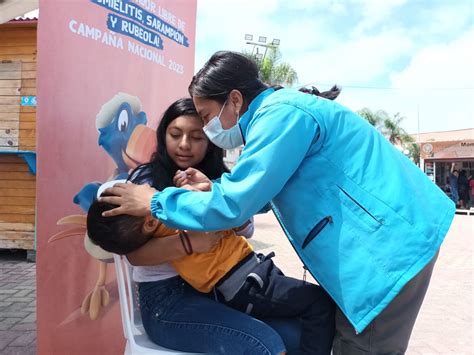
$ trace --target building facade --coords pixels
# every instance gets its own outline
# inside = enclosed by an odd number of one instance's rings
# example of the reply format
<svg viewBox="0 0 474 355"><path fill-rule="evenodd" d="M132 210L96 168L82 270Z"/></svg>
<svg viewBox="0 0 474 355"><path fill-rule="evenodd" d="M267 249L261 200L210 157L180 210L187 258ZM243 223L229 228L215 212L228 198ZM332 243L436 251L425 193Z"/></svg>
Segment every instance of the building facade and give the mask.
<svg viewBox="0 0 474 355"><path fill-rule="evenodd" d="M453 162L456 170L460 171L465 170L468 177L474 174L474 128L449 131L422 133L413 136L420 146L421 167L426 174L439 186L446 191L446 186L449 182L449 174Z"/></svg>

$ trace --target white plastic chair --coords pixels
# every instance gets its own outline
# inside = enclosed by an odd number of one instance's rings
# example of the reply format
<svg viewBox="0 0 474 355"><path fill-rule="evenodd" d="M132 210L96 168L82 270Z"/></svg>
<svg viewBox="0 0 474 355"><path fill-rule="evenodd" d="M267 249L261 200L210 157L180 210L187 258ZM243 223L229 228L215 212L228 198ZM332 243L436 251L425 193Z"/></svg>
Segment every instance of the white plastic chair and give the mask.
<svg viewBox="0 0 474 355"><path fill-rule="evenodd" d="M131 268L124 258L118 255L114 254L114 258L120 302L121 313L124 335L127 341L124 355L141 354L159 354L190 355L193 353L184 353L179 351L167 349L152 342L148 337L143 327L141 316L138 310L138 306L134 291L134 284L131 278Z"/></svg>

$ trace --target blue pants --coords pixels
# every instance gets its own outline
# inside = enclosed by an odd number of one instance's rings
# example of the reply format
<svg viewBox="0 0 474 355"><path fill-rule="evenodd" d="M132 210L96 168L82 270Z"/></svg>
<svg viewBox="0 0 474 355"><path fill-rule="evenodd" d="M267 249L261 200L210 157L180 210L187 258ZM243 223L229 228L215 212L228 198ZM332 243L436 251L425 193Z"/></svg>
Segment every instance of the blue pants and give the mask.
<svg viewBox="0 0 474 355"><path fill-rule="evenodd" d="M459 198L458 189L456 187L452 187L451 185L451 198L455 204L457 204L459 200Z"/></svg>
<svg viewBox="0 0 474 355"><path fill-rule="evenodd" d="M279 321L274 322L276 329L285 329L281 335L273 328L266 323L215 301L213 295L200 293L187 284L179 276L160 281L143 283L139 283L139 299L143 325L148 335L153 342L168 348L182 351L232 355L236 354L261 355L269 355L278 354L286 350L290 353L299 346L299 324L297 320Z"/></svg>

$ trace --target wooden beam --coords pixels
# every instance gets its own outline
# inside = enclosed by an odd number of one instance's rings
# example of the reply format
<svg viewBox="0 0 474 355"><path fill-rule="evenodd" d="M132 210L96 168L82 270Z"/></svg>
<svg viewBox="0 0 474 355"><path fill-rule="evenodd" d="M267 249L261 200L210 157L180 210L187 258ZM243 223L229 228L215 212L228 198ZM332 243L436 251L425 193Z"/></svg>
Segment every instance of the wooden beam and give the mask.
<svg viewBox="0 0 474 355"><path fill-rule="evenodd" d="M0 72L9 72L13 71L14 72L18 72L22 70L22 66L21 62L0 62Z"/></svg>
<svg viewBox="0 0 474 355"><path fill-rule="evenodd" d="M28 166L26 164L14 163L7 164L5 163L0 163L0 172L7 172L5 171L14 172L29 172Z"/></svg>
<svg viewBox="0 0 474 355"><path fill-rule="evenodd" d="M22 72L20 71L4 71L0 72L0 79L6 79L10 80L15 79L21 79L22 77ZM0 59L5 56L1 55L0 57Z"/></svg>
<svg viewBox="0 0 474 355"><path fill-rule="evenodd" d="M19 79L0 79L0 88L20 88L21 86L22 81L21 78L17 78Z"/></svg>
<svg viewBox="0 0 474 355"><path fill-rule="evenodd" d="M35 207L33 206L0 206L0 214L22 214L26 215L35 214Z"/></svg>
<svg viewBox="0 0 474 355"><path fill-rule="evenodd" d="M20 117L20 113L18 112L0 112L0 120L11 121L18 121Z"/></svg>
<svg viewBox="0 0 474 355"><path fill-rule="evenodd" d="M0 96L0 105L19 105L21 100L19 95L15 95L17 96Z"/></svg>
<svg viewBox="0 0 474 355"><path fill-rule="evenodd" d="M10 214L0 214L0 222L21 223L35 223L35 215L30 215Z"/></svg>
<svg viewBox="0 0 474 355"><path fill-rule="evenodd" d="M14 137L2 138L0 136L0 149L2 149L4 147L18 147L19 143L18 137Z"/></svg>
<svg viewBox="0 0 474 355"><path fill-rule="evenodd" d="M35 197L36 195L36 189L34 188L24 188L20 189L14 188L0 188L0 196L3 197Z"/></svg>
<svg viewBox="0 0 474 355"><path fill-rule="evenodd" d="M34 224L28 223L6 223L2 222L1 224L0 222L0 231L17 231L30 232L34 232L35 228Z"/></svg>
<svg viewBox="0 0 474 355"><path fill-rule="evenodd" d="M0 239L0 249L15 249L30 250L34 249L34 233L27 239Z"/></svg>
<svg viewBox="0 0 474 355"><path fill-rule="evenodd" d="M25 206L34 207L35 205L36 198L34 197L0 197L0 203L4 206Z"/></svg>
<svg viewBox="0 0 474 355"><path fill-rule="evenodd" d="M35 181L36 177L33 175L27 172L20 172L4 171L0 171L0 180L18 180L16 181L24 180Z"/></svg>
<svg viewBox="0 0 474 355"><path fill-rule="evenodd" d="M5 95L20 95L21 92L21 88L0 88L0 96ZM27 96L36 95L36 90L34 90L35 94L28 94L24 93L23 95ZM30 90L32 89L26 88L26 90Z"/></svg>
<svg viewBox="0 0 474 355"><path fill-rule="evenodd" d="M20 125L20 122L18 121L4 121L0 120L0 130L9 130L7 129L14 130L18 130ZM0 105L0 109L1 111L1 107ZM34 128L36 127L31 127Z"/></svg>

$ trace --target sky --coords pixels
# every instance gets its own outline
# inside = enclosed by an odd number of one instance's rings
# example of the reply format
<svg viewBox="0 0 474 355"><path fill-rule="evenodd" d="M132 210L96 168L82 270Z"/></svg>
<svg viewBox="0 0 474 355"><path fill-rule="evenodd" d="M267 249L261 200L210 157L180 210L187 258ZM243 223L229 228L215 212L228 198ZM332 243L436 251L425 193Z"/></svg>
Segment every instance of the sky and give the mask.
<svg viewBox="0 0 474 355"><path fill-rule="evenodd" d="M289 63L298 72L298 82L293 86L297 88L307 85L314 85L322 91L337 83L343 90L337 101L353 110L368 108L374 111L383 110L392 116L398 113L405 118L401 126L410 133L454 130L474 127L474 0L198 0L196 38L195 71L199 70L213 53L219 50L251 51L253 47L245 42L245 34L252 34L255 40L260 36L266 36L268 42L279 38L282 61Z"/></svg>
<svg viewBox="0 0 474 355"><path fill-rule="evenodd" d="M425 132L474 128L474 0L234 0L198 0L196 43L196 72L213 53L219 50L252 50L252 46L246 43L244 34L253 34L255 40L260 36L266 36L269 43L273 38L280 39L280 49L283 61L291 64L298 74L298 81L294 86L314 85L320 89L329 89L334 83L342 87L342 92L337 100L354 111L366 107L374 111L383 110L392 116L398 113L405 118L401 126L410 133Z"/></svg>

